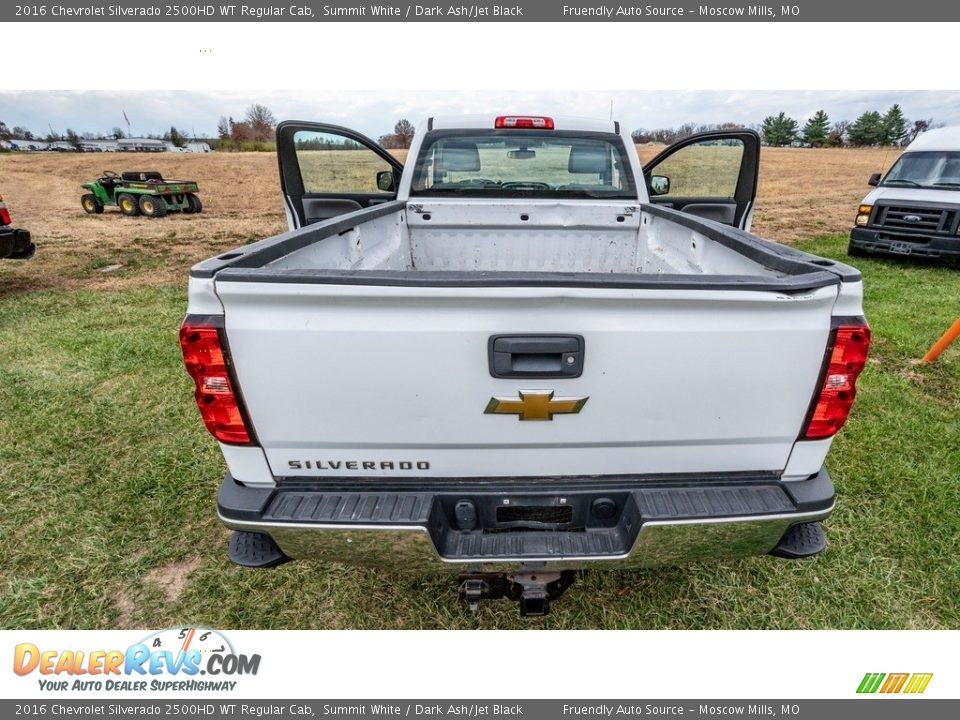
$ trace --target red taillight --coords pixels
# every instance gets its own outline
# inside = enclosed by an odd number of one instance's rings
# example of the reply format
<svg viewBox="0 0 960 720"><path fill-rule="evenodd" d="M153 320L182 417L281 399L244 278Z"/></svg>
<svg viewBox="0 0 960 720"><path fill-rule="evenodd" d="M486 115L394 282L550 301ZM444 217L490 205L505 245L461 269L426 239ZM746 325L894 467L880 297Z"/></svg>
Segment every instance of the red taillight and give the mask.
<svg viewBox="0 0 960 720"><path fill-rule="evenodd" d="M9 213L4 204L1 195L0 197L0 225L7 225L11 224L11 219Z"/></svg>
<svg viewBox="0 0 960 720"><path fill-rule="evenodd" d="M859 321L839 324L832 332L832 343L828 349L829 357L821 386L804 433L806 439L828 438L838 432L846 421L856 395L856 380L866 363L871 337L869 326L860 318Z"/></svg>
<svg viewBox="0 0 960 720"><path fill-rule="evenodd" d="M209 432L222 442L236 444L250 444L251 440L236 396L233 390L221 341L219 328L211 325L193 323L187 319L180 328L180 342L187 372L194 380L196 387L195 398L203 420Z"/></svg>
<svg viewBox="0 0 960 720"><path fill-rule="evenodd" d="M541 129L550 130L554 129L554 122L552 118L540 116L498 116L495 121L495 128L511 128L534 129Z"/></svg>

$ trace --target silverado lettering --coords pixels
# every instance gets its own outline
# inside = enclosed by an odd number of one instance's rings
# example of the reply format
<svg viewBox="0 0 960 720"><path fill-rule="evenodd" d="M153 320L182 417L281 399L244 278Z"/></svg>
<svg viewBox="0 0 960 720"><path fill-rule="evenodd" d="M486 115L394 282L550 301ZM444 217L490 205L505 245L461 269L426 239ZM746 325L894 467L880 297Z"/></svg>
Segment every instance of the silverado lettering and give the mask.
<svg viewBox="0 0 960 720"><path fill-rule="evenodd" d="M287 468L296 470L305 469L328 470L337 470L341 469L352 470L414 470L430 470L430 463L426 461L373 461L339 460L335 461L331 460L289 460Z"/></svg>

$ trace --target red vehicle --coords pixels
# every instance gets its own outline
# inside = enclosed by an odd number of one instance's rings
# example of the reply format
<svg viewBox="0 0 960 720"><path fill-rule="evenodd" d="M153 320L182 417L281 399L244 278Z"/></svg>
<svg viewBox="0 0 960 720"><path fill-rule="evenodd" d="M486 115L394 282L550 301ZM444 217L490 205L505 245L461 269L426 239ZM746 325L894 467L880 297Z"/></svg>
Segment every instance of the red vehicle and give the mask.
<svg viewBox="0 0 960 720"><path fill-rule="evenodd" d="M31 239L30 233L26 230L12 227L11 218L1 195L0 198L0 259L28 259L35 254L35 246Z"/></svg>

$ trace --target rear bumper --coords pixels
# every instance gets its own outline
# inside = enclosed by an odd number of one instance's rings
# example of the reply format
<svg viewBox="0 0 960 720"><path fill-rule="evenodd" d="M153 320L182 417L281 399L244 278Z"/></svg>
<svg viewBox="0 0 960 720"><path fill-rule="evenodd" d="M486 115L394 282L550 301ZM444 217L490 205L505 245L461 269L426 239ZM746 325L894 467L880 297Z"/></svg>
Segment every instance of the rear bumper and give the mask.
<svg viewBox="0 0 960 720"><path fill-rule="evenodd" d="M509 570L531 562L557 568L612 567L642 567L678 564L686 561L765 554L774 548L791 525L822 520L833 511L834 486L825 470L806 480L784 483L771 476L725 476L690 478L586 478L576 481L543 481L526 484L514 479L470 484L459 480L412 491L409 482L369 482L298 484L268 489L245 487L228 475L221 486L217 507L221 521L230 529L268 534L289 558L309 558L423 573L447 569ZM474 522L471 526L467 504L473 507Z"/></svg>
<svg viewBox="0 0 960 720"><path fill-rule="evenodd" d="M34 255L35 251L35 246L31 239L30 233L26 230L6 227L7 228L0 228L0 259L8 258L11 259L28 259Z"/></svg>
<svg viewBox="0 0 960 720"><path fill-rule="evenodd" d="M894 232L855 227L851 231L850 246L867 252L935 259L960 258L960 236L929 235Z"/></svg>

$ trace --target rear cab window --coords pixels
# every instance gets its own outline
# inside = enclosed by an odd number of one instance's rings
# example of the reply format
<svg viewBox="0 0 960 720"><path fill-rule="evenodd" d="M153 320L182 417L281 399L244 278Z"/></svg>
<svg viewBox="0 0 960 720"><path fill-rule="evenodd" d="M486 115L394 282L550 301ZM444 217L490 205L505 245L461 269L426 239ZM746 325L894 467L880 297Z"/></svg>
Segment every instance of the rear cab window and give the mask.
<svg viewBox="0 0 960 720"><path fill-rule="evenodd" d="M444 130L427 133L417 160L410 193L417 196L575 197L636 199L637 195L626 150L619 136L607 133L500 129L496 130Z"/></svg>

